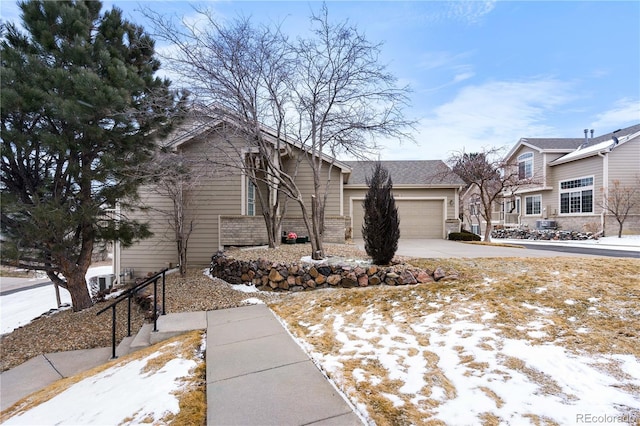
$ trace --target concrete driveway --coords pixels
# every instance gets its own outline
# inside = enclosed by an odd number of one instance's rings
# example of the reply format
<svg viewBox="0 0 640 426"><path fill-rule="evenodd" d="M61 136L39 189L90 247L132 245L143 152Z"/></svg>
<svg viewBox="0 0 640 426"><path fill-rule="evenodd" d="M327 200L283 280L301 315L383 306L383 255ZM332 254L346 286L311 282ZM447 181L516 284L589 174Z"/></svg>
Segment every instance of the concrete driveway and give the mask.
<svg viewBox="0 0 640 426"><path fill-rule="evenodd" d="M591 255L521 248L491 246L461 242L437 239L403 239L401 238L398 245L398 249L396 255L412 257L427 258L453 258L514 257L600 257ZM359 248L364 250L364 244L363 240L353 241Z"/></svg>

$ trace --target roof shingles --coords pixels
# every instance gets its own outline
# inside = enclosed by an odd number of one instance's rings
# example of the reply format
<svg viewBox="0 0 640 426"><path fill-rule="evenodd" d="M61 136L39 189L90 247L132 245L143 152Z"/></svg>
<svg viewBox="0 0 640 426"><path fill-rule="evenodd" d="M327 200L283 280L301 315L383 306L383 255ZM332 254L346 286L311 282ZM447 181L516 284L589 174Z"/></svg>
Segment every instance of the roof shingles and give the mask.
<svg viewBox="0 0 640 426"><path fill-rule="evenodd" d="M449 185L451 186L464 185L464 181L458 176L441 160L423 160L421 161L381 161L381 164L388 170L394 185ZM352 170L348 183L350 185L366 185L366 178L371 176L375 161L344 161Z"/></svg>

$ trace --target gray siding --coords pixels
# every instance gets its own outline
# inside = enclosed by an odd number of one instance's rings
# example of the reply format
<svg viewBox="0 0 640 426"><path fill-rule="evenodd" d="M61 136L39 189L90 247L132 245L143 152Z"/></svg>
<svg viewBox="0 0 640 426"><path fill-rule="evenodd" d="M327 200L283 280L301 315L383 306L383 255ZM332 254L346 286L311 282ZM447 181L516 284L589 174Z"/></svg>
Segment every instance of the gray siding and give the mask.
<svg viewBox="0 0 640 426"><path fill-rule="evenodd" d="M618 180L624 185L630 186L634 185L638 185L640 178L640 136L635 139L622 144L615 148L608 154L609 158L609 181Z"/></svg>
<svg viewBox="0 0 640 426"><path fill-rule="evenodd" d="M213 253L218 250L219 244L218 219L219 215L241 215L242 201L242 178L240 170L216 164L226 160L228 154L233 150L226 143L219 140L215 133L181 146L185 155L202 159L202 168L207 171L207 175L200 178L197 186L190 194L191 200L187 208L187 215L193 219L193 231L188 242L188 257L190 266L204 266L208 264ZM171 200L153 193L152 188L146 187L141 190L142 198L142 206L147 207L146 211L129 213L143 220L149 221L154 237L122 250L121 261L121 268L133 268L138 276L167 267L170 263L177 264L177 258L174 235L165 215L156 211L172 212Z"/></svg>
<svg viewBox="0 0 640 426"><path fill-rule="evenodd" d="M339 216L343 214L340 208L341 195L340 190L342 175L340 168L333 166L329 175L329 164L324 162L321 171L321 179L320 181L321 189L320 193L323 194L328 181L328 196L325 208L325 216ZM313 169L306 158L301 158L295 180L298 187L304 197L304 201L310 215L311 209L311 197L314 193ZM287 204L287 209L284 216L302 216L302 210L297 202L289 200ZM288 174L293 175L295 168L295 163L296 159L288 158L284 164L284 169ZM294 155L301 152L298 150L294 150Z"/></svg>

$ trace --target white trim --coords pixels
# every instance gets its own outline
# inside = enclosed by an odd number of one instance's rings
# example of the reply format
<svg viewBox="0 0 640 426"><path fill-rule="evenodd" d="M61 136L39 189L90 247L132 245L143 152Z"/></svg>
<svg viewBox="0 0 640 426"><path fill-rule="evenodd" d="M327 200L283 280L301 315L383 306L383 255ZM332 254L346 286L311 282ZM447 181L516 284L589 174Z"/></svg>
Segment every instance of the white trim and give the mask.
<svg viewBox="0 0 640 426"><path fill-rule="evenodd" d="M543 209L542 206L542 197L541 193L536 195L529 195L524 197L524 216L529 217L536 217L536 216L540 217L542 214ZM527 199L529 198L538 198L539 200L539 210L541 210L537 213L527 213ZM533 206L535 204L532 204L532 208Z"/></svg>
<svg viewBox="0 0 640 426"><path fill-rule="evenodd" d="M340 178L340 182L339 184L340 188L340 192L339 193L340 197L339 204L340 202L339 210L340 216L344 216L344 180L341 174Z"/></svg>
<svg viewBox="0 0 640 426"><path fill-rule="evenodd" d="M519 154L516 158L516 163L518 170L518 179L522 180L529 179L533 178L534 174L535 166L535 154L530 151L526 151ZM531 167L531 175L527 177L526 163L529 157L525 160L526 159L521 160L520 158L526 155L530 155ZM522 178L519 173L520 169L520 163L525 163L524 170L524 175Z"/></svg>
<svg viewBox="0 0 640 426"><path fill-rule="evenodd" d="M245 173L240 173L241 179L240 183L241 189L241 201L240 206L241 204L240 214L244 216L245 214L246 216L246 205L247 201L246 196L247 198L246 189L247 181L247 177Z"/></svg>
<svg viewBox="0 0 640 426"><path fill-rule="evenodd" d="M603 158L603 181L602 202L602 206L605 206L606 206L607 202L609 186L609 166L608 161L609 157L606 152L600 154ZM607 210L603 207L603 213ZM595 207L594 212L595 214Z"/></svg>
<svg viewBox="0 0 640 426"><path fill-rule="evenodd" d="M595 188L596 182L595 175L584 176L560 180L558 182L558 216L562 216L566 217L573 216L588 216L596 214L596 197ZM562 213L562 195L566 193L570 194L573 192L580 192L590 190L592 191L592 211L588 212L571 212L571 197L569 194L569 212L565 213ZM566 182L579 180L592 178L592 184L588 186L582 186L563 190L561 187L562 183ZM580 194L581 209L582 211L582 194Z"/></svg>

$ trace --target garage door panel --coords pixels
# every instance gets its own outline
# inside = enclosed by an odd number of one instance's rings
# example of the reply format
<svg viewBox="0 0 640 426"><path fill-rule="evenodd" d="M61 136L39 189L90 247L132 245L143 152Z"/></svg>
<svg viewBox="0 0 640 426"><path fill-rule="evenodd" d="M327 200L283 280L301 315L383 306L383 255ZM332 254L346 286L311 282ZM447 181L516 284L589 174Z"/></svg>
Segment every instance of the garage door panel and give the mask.
<svg viewBox="0 0 640 426"><path fill-rule="evenodd" d="M401 238L406 239L429 238L442 238L443 232L443 200L408 200L396 199L396 203L400 220L400 226ZM361 231L363 222L364 214L361 200L354 200L352 208L353 214L353 238L362 238Z"/></svg>

